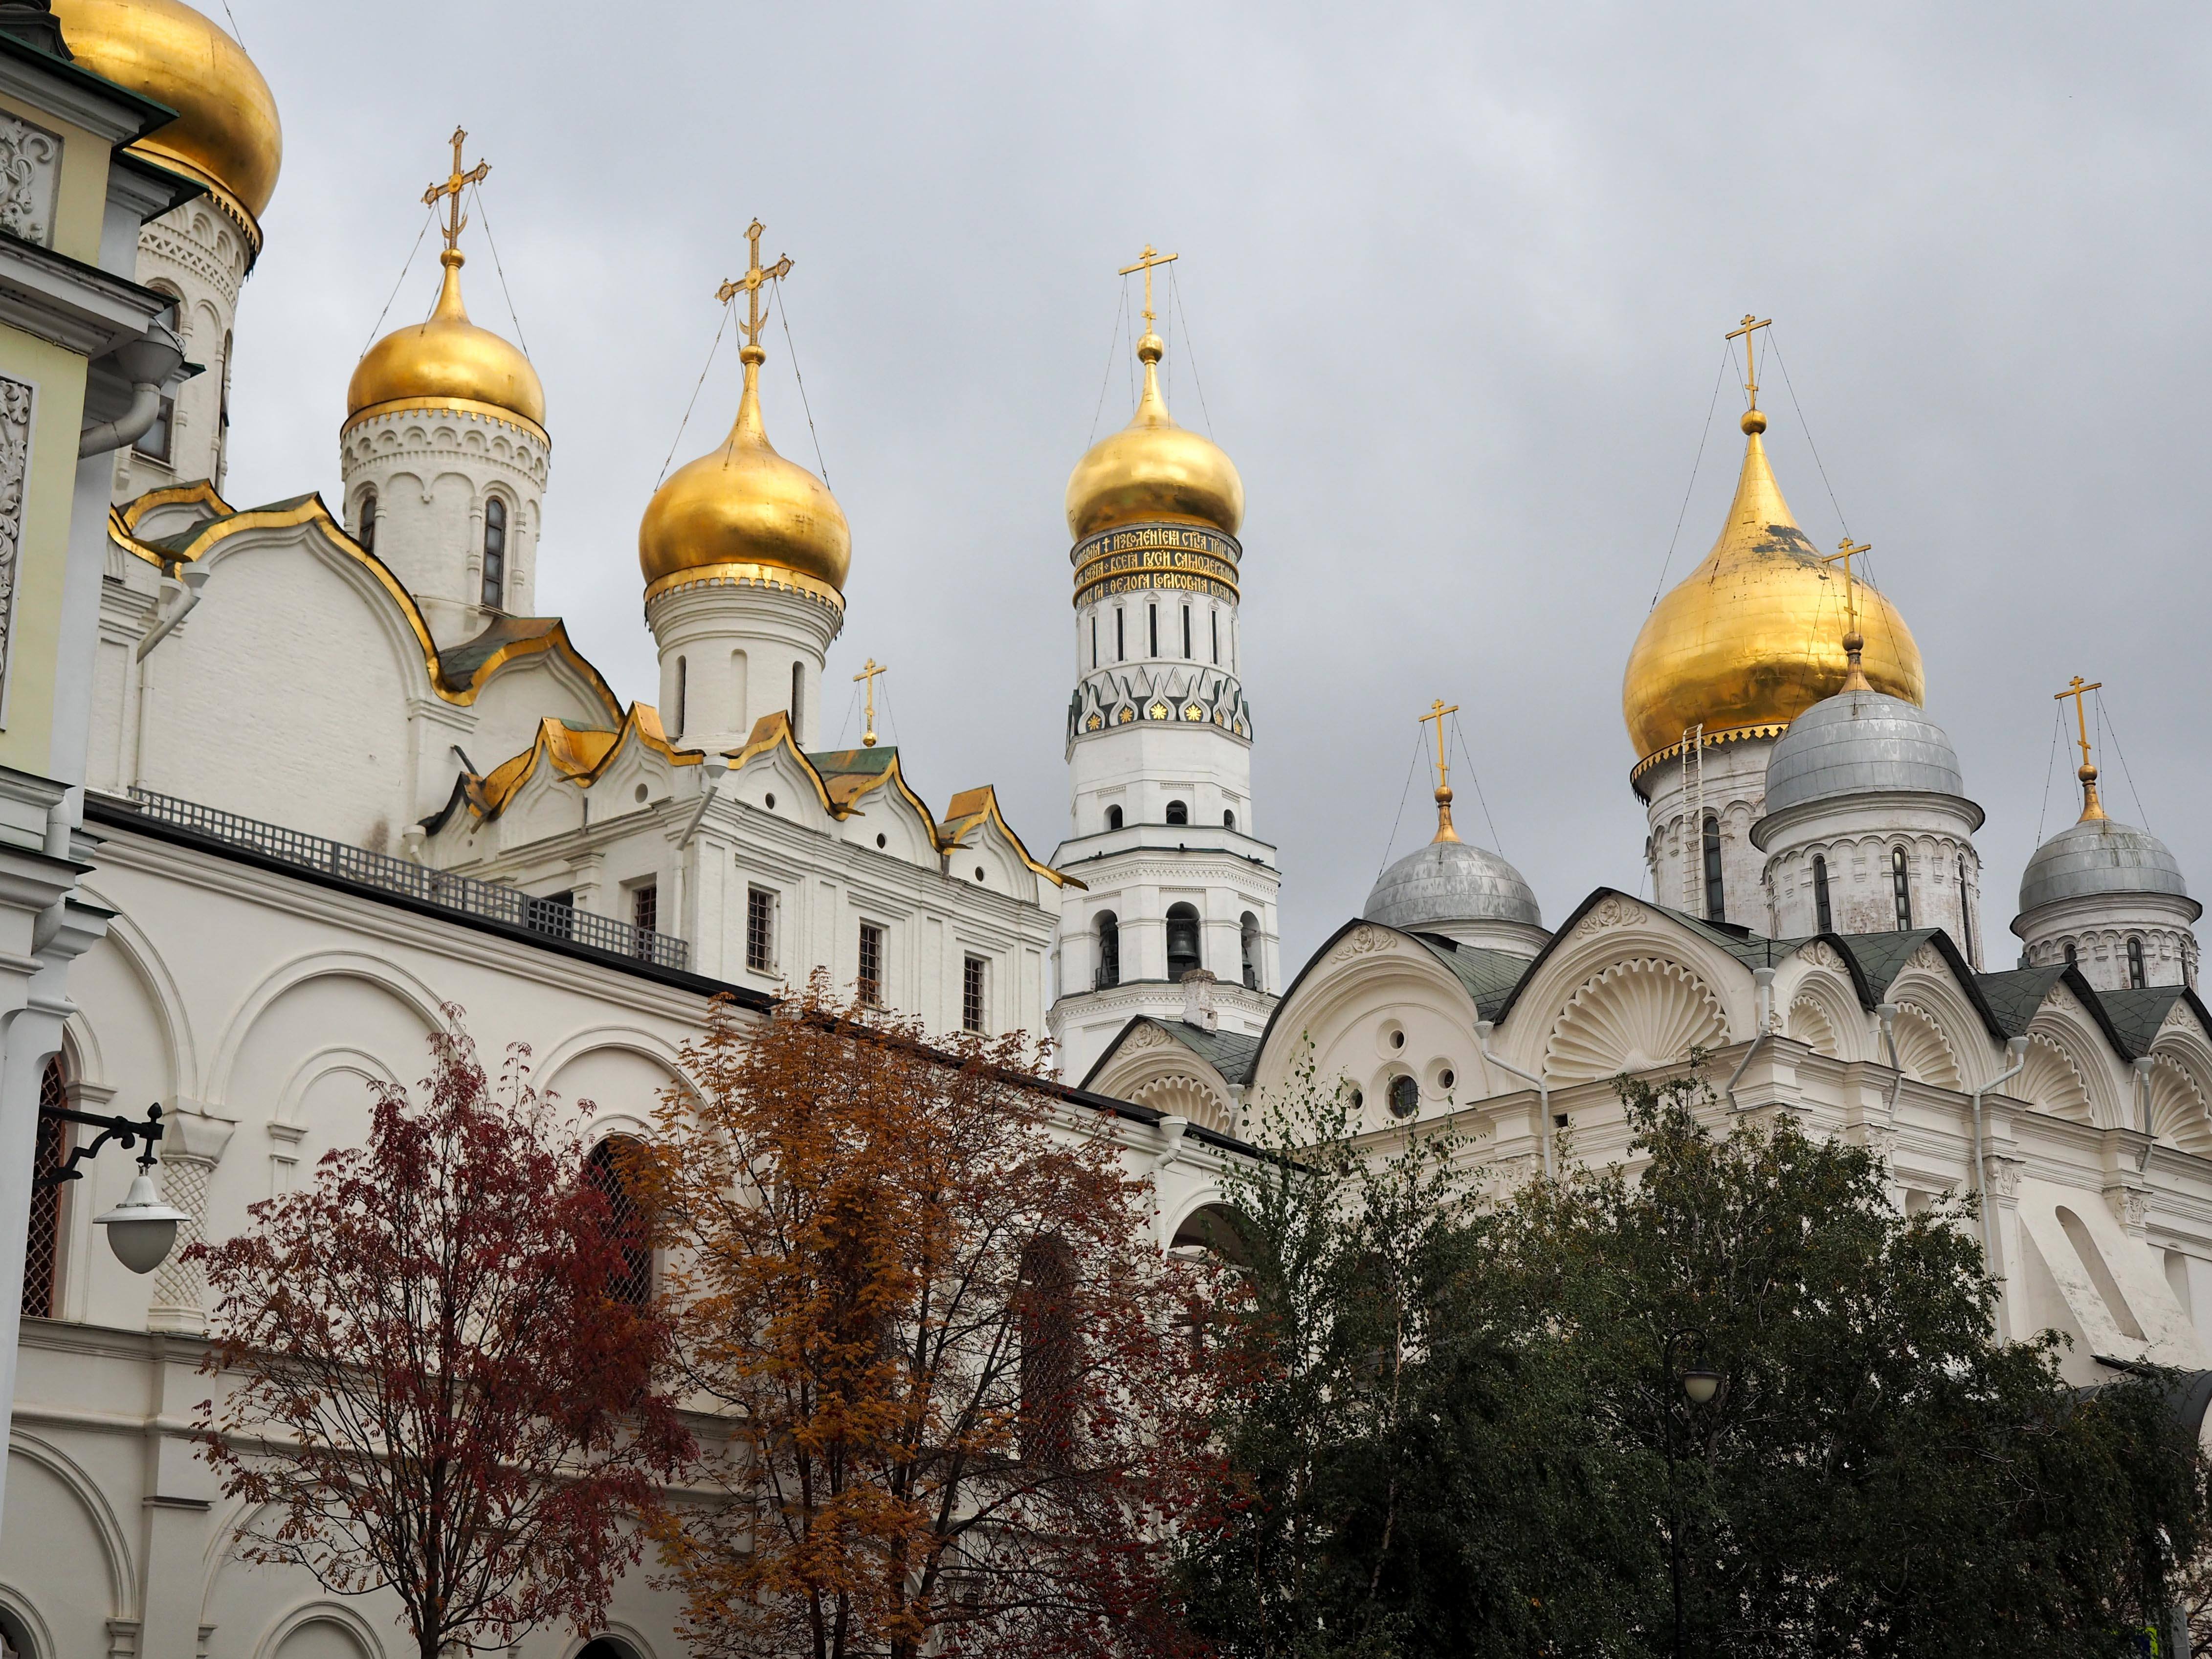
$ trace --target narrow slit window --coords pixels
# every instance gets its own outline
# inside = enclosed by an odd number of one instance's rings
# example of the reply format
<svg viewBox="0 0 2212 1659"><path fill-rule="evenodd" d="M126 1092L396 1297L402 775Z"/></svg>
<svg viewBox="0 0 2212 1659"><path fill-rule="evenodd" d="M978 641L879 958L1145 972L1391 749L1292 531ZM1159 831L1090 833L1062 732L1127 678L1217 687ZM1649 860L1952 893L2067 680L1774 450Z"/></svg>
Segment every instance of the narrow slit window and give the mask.
<svg viewBox="0 0 2212 1659"><path fill-rule="evenodd" d="M377 492L371 488L362 494L357 516L357 530L356 539L363 550L373 555L374 551L378 507Z"/></svg>
<svg viewBox="0 0 2212 1659"><path fill-rule="evenodd" d="M1212 661L1214 665L1219 665L1221 660L1219 614L1218 611L1209 611L1212 637Z"/></svg>
<svg viewBox="0 0 2212 1659"><path fill-rule="evenodd" d="M2147 981L2146 961L2142 939L2137 937L2128 939L2126 951L2130 988L2136 989L2146 988Z"/></svg>
<svg viewBox="0 0 2212 1659"><path fill-rule="evenodd" d="M1126 661L1126 611L1118 607L1115 612L1116 661Z"/></svg>
<svg viewBox="0 0 2212 1659"><path fill-rule="evenodd" d="M1812 868L1815 909L1816 932L1827 933L1833 931L1832 905L1827 865L1825 856L1815 854L1812 861Z"/></svg>
<svg viewBox="0 0 2212 1659"><path fill-rule="evenodd" d="M1157 658L1159 654L1157 603L1147 605L1148 617L1148 656Z"/></svg>
<svg viewBox="0 0 2212 1659"><path fill-rule="evenodd" d="M980 957L968 956L963 958L962 995L962 1012L963 1030L968 1032L980 1034L986 1030L987 961Z"/></svg>
<svg viewBox="0 0 2212 1659"><path fill-rule="evenodd" d="M1182 609L1182 655L1187 660L1192 657L1192 617L1190 606L1185 605Z"/></svg>
<svg viewBox="0 0 2212 1659"><path fill-rule="evenodd" d="M1969 965L1979 966L1976 945L1972 899L1969 889L1967 865L1964 856L1960 855L1957 861L1958 893L1963 942Z"/></svg>
<svg viewBox="0 0 2212 1659"><path fill-rule="evenodd" d="M857 986L860 1000L868 1006L881 1006L884 1000L884 928L880 926L863 922L859 927L859 969Z"/></svg>
<svg viewBox="0 0 2212 1659"><path fill-rule="evenodd" d="M794 661L791 672L791 689L788 712L793 743L803 745L804 691L805 688L804 664Z"/></svg>
<svg viewBox="0 0 2212 1659"><path fill-rule="evenodd" d="M757 972L773 972L775 965L775 896L772 890L755 886L747 890L746 947L748 969Z"/></svg>
<svg viewBox="0 0 2212 1659"><path fill-rule="evenodd" d="M1717 815L1707 814L1703 822L1702 845L1706 920L1717 921L1725 920L1725 911L1720 831Z"/></svg>
<svg viewBox="0 0 2212 1659"><path fill-rule="evenodd" d="M503 606L507 538L507 510L501 498L495 495L488 498L485 504L482 572L482 603L485 607L498 608Z"/></svg>
<svg viewBox="0 0 2212 1659"><path fill-rule="evenodd" d="M1910 931L1912 927L1908 860L1905 848L1900 846L1893 848L1891 863L1896 921L1898 931Z"/></svg>
<svg viewBox="0 0 2212 1659"><path fill-rule="evenodd" d="M685 732L687 725L688 677L686 659L679 655L676 663L674 700L674 728L676 736L680 739Z"/></svg>
<svg viewBox="0 0 2212 1659"><path fill-rule="evenodd" d="M1090 634L1091 666L1094 671L1099 666L1099 647L1097 618L1094 613L1091 619Z"/></svg>

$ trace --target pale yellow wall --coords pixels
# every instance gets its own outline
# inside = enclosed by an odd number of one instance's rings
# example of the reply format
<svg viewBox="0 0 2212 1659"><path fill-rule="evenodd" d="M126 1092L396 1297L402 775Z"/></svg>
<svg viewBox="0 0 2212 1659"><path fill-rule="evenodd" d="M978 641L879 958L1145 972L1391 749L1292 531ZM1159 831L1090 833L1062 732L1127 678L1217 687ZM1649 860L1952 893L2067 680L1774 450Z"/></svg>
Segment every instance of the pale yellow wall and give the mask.
<svg viewBox="0 0 2212 1659"><path fill-rule="evenodd" d="M59 613L70 535L78 438L83 416L86 361L82 356L10 328L0 327L0 374L33 385L33 435L11 627L12 651L0 738L0 764L42 776L49 774Z"/></svg>
<svg viewBox="0 0 2212 1659"><path fill-rule="evenodd" d="M98 263L106 202L110 150L104 140L27 102L0 94L0 107L63 138L62 167L57 201L53 246L55 250L88 264Z"/></svg>

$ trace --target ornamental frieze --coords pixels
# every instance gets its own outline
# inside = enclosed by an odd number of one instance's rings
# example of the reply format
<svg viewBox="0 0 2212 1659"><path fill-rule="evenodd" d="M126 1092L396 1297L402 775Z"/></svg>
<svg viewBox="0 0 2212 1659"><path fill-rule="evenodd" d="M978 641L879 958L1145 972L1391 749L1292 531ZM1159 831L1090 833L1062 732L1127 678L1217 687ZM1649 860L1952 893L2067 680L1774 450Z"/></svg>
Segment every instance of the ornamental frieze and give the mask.
<svg viewBox="0 0 2212 1659"><path fill-rule="evenodd" d="M1240 544L1232 538L1198 526L1154 524L1103 531L1074 545L1070 560L1079 568L1093 558L1145 550L1164 550L1211 555L1234 566L1241 556Z"/></svg>
<svg viewBox="0 0 2212 1659"><path fill-rule="evenodd" d="M1078 592L1077 602L1133 592L1168 590L1196 592L1234 605L1240 596L1233 585L1187 572L1147 570L1106 578L1091 583Z"/></svg>

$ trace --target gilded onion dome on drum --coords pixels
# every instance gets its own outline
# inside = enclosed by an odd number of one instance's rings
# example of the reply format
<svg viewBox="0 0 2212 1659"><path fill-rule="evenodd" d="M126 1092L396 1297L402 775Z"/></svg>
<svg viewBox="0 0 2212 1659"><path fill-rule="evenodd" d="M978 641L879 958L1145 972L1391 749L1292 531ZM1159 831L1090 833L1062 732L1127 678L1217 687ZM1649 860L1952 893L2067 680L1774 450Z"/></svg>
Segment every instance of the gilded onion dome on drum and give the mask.
<svg viewBox="0 0 2212 1659"><path fill-rule="evenodd" d="M258 244L258 220L273 195L283 162L283 137L276 106L268 84L240 46L211 20L180 0L53 0L52 8L75 60L94 73L177 111L179 118L131 144L131 150L216 191L219 202L240 212L252 239Z"/></svg>
<svg viewBox="0 0 2212 1659"><path fill-rule="evenodd" d="M757 387L765 351L750 343L743 348L744 388L735 422L723 445L678 470L658 489L644 514L639 534L639 555L648 597L692 580L722 580L764 581L793 586L839 606L850 565L850 533L845 514L821 478L775 453L765 434Z"/></svg>
<svg viewBox="0 0 2212 1659"><path fill-rule="evenodd" d="M511 342L470 320L462 299L459 276L465 256L450 246L440 255L445 269L440 296L428 319L396 330L372 346L357 364L348 386L346 425L382 414L410 410L450 410L516 421L544 439L545 405L541 381L525 354Z"/></svg>
<svg viewBox="0 0 2212 1659"><path fill-rule="evenodd" d="M1158 364L1164 351L1163 340L1149 329L1138 343L1137 355L1145 366L1143 389L1136 411L1127 426L1095 444L1074 467L1065 497L1067 527L1077 543L1098 532L1129 524L1164 522L1198 525L1235 537L1241 526L1245 498L1240 476L1224 453L1206 438L1176 425L1158 386Z"/></svg>
<svg viewBox="0 0 2212 1659"><path fill-rule="evenodd" d="M1825 563L1790 514L1763 450L1765 415L1754 407L1742 417L1747 446L1738 486L1720 537L1700 565L1659 601L1645 621L1629 657L1623 688L1623 716L1640 759L1679 747L1687 729L1702 725L1706 738L1729 733L1779 736L1799 714L1844 689L1849 670L1843 639L1846 601L1842 574ZM1865 678L1873 689L1917 707L1924 698L1924 678L1920 653L1905 621L1886 598L1862 583L1858 600Z"/></svg>

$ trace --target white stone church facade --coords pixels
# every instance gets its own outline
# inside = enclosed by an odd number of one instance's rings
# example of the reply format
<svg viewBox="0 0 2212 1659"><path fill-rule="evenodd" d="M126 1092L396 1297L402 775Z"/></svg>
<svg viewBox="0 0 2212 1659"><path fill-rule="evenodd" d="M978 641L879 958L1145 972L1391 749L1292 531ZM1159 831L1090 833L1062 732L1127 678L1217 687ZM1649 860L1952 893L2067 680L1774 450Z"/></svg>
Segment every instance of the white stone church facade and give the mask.
<svg viewBox="0 0 2212 1659"><path fill-rule="evenodd" d="M823 663L855 580L851 532L826 487L769 444L754 327L731 433L641 507L641 601L661 661L657 702L624 703L533 599L557 417L524 354L466 317L457 196L434 307L363 356L338 431L343 495L240 507L224 496L229 353L278 162L273 98L235 42L179 0L54 4L82 62L131 84L138 36L185 40L216 69L164 140L205 188L139 239L139 281L172 295L198 376L116 465L86 767L87 900L114 915L75 967L55 1095L102 1111L165 1104L164 1193L215 1237L365 1130L370 1079L413 1080L442 1004L459 1004L484 1042L528 1042L541 1085L591 1109L593 1135L637 1134L714 994L759 1009L813 970L941 1030L1049 1032L1073 1122L1107 1124L1158 1188L1163 1244L1206 1238L1245 1104L1313 1059L1380 1145L1412 1123L1457 1115L1493 1182L1622 1146L1612 1077L1677 1068L1696 1048L1735 1109L1791 1111L1887 1153L1899 1204L1984 1192L2008 1334L2065 1328L2085 1377L2102 1358L2204 1365L2212 1301L2212 1019L2195 993L2197 906L2162 846L2103 817L2088 775L2083 820L2039 852L2021 899L2021 965L2004 969L1983 930L1975 807L1947 738L1923 714L1917 647L1886 599L1856 589L1857 653L1846 653L1843 582L1796 531L1748 415L1743 483L1708 564L1655 612L1630 668L1626 707L1650 829L1649 896L1598 891L1553 931L1516 872L1449 830L1386 873L1366 907L1294 973L1279 958L1279 868L1249 766L1266 717L1247 694L1241 625L1244 491L1229 458L1169 416L1148 326L1135 416L1080 459L1067 489L1076 670L1066 736L1071 817L1055 851L1040 860L979 783L933 804L890 746L819 749ZM0 1542L0 1634L27 1659L376 1659L399 1650L389 1605L331 1599L301 1577L238 1562L228 1510L185 1437L208 1308L189 1268L131 1276L94 1236L131 1171L113 1156L34 1214ZM635 1574L592 1641L546 1631L521 1644L527 1659L676 1659L671 1607Z"/></svg>

